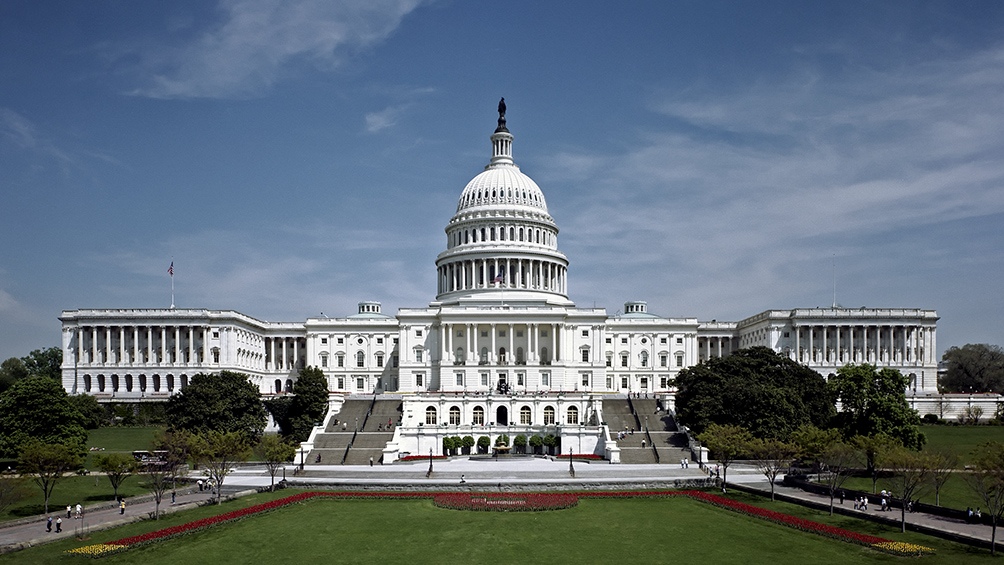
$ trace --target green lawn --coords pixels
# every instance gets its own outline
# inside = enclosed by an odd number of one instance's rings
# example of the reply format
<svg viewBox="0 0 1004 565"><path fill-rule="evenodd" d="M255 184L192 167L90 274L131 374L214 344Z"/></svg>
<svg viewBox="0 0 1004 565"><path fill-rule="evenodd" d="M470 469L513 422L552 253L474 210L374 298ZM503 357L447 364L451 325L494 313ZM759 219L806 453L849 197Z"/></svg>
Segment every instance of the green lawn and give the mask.
<svg viewBox="0 0 1004 565"><path fill-rule="evenodd" d="M157 432L161 431L163 428L155 426L143 427L132 427L116 426L114 427L104 427L89 431L86 447L89 449L93 447L102 448L108 451L131 452L137 450L149 450Z"/></svg>
<svg viewBox="0 0 1004 565"><path fill-rule="evenodd" d="M50 498L49 512L65 508L68 504L74 505L79 502L84 505L113 500L113 490L107 477L102 475L93 475L81 476L73 475L64 477L56 485ZM44 500L40 488L29 480L28 487L32 497L13 506L0 513L0 521L15 519L42 514L44 510ZM148 489L143 488L139 485L145 478L138 476L131 476L119 487L119 494L128 497L149 493Z"/></svg>
<svg viewBox="0 0 1004 565"><path fill-rule="evenodd" d="M986 425L974 426L944 426L926 425L921 427L921 431L925 434L927 441L924 449L951 449L960 455L960 465L964 465L970 462L972 452L981 444L991 441L1004 441L1004 426L990 426Z"/></svg>
<svg viewBox="0 0 1004 565"><path fill-rule="evenodd" d="M245 562L340 563L653 563L696 561L719 564L888 563L904 560L856 545L837 541L740 515L685 498L581 500L579 506L568 510L534 513L480 513L438 509L428 500L343 500L317 499L184 537L140 547L103 560L107 563L241 563ZM173 525L291 493L287 491L273 495L255 495L215 508L202 508L166 518L159 523L145 522L94 534L86 543L71 539L0 557L0 563L82 562L86 558L63 554L66 549L107 541ZM900 534L896 531L850 517L831 517L819 512L744 496L743 501L753 501L782 511L860 531L935 548L938 554L921 559L928 564L989 561L989 553L915 534Z"/></svg>

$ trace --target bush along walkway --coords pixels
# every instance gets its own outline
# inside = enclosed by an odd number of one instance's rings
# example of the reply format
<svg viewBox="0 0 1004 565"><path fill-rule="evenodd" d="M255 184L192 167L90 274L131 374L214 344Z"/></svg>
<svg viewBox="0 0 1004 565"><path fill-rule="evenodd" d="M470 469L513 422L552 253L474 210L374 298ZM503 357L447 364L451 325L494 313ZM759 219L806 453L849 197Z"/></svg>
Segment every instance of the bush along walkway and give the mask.
<svg viewBox="0 0 1004 565"><path fill-rule="evenodd" d="M120 552L142 545L193 533L223 524L234 522L279 508L317 498L356 499L433 499L438 506L461 510L490 511L526 511L559 510L575 506L579 498L619 498L684 496L741 514L831 538L863 545L887 553L906 556L916 556L933 553L932 549L917 545L897 542L828 525L761 508L702 491L685 490L681 491L645 491L553 493L516 493L501 495L497 493L464 493L458 498L451 495L422 492L350 492L308 491L272 501L136 536L129 537L101 544L93 544L69 550L67 553L97 557Z"/></svg>

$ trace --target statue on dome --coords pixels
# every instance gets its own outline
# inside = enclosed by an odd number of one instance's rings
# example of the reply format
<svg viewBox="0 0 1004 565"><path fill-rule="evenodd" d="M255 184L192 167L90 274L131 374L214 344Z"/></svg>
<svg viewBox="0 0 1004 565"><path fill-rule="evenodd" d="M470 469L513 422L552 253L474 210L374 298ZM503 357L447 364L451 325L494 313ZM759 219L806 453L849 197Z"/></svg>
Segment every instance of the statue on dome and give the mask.
<svg viewBox="0 0 1004 565"><path fill-rule="evenodd" d="M505 115L506 111L506 105L503 96L500 100L498 107L499 118L498 121L498 126L495 132L507 132Z"/></svg>

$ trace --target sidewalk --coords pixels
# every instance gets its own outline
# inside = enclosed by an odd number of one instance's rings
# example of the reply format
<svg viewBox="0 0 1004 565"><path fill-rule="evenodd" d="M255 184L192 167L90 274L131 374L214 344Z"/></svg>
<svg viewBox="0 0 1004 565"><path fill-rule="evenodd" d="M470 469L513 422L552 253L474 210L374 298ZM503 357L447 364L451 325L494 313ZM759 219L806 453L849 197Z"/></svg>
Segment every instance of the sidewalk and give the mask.
<svg viewBox="0 0 1004 565"><path fill-rule="evenodd" d="M963 521L919 512L906 512L907 529L955 541L977 545L990 549L991 526L967 523ZM853 510L854 501L847 498L842 506L838 497L834 501L834 512L880 522L896 528L901 528L901 510L897 508L887 511L882 511L879 503L880 495L869 495L868 511ZM821 507L828 511L830 503L829 496L811 493L797 488L780 485L775 485L775 492L777 500L785 500L813 507ZM766 497L770 496L769 486L764 485L752 485L748 484L737 487L743 490L756 491ZM1004 545L999 534L997 540L998 550L1004 549Z"/></svg>
<svg viewBox="0 0 1004 565"><path fill-rule="evenodd" d="M46 516L41 516L33 521L27 522L22 520L10 522L6 525L0 524L0 553L3 553L52 541L67 538L146 519L153 515L156 505L152 497L147 495L133 498L126 498L126 511L121 515L118 505L112 501L85 506L82 519L66 518L65 505L50 504L50 513L53 519L53 528L51 533L46 533ZM210 491L199 492L197 488L193 490L187 488L177 491L176 503L172 506L169 491L165 495L160 507L161 514L169 513L196 507L199 503L209 500L211 496ZM62 518L62 532L56 533L56 521L57 516Z"/></svg>

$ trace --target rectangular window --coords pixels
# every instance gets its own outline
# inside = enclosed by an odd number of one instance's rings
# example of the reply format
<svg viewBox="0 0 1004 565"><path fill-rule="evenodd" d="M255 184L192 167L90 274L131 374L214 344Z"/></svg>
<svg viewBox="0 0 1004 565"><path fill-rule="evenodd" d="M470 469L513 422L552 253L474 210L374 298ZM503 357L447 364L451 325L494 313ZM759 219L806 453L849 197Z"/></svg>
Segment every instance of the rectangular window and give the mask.
<svg viewBox="0 0 1004 565"><path fill-rule="evenodd" d="M455 382L456 386L463 386L464 382L464 373L460 372L456 373L455 374Z"/></svg>
<svg viewBox="0 0 1004 565"><path fill-rule="evenodd" d="M541 375L541 382L542 386L550 386L550 376L548 372L542 372Z"/></svg>
<svg viewBox="0 0 1004 565"><path fill-rule="evenodd" d="M382 355L377 355L376 358L376 363L377 367L383 367L384 365L384 356Z"/></svg>
<svg viewBox="0 0 1004 565"><path fill-rule="evenodd" d="M327 368L328 366L328 358L325 354L324 356L321 356L321 364L322 368Z"/></svg>
<svg viewBox="0 0 1004 565"><path fill-rule="evenodd" d="M621 358L621 367L624 368L628 367L628 355L624 354L622 354L620 360Z"/></svg>
<svg viewBox="0 0 1004 565"><path fill-rule="evenodd" d="M628 339L626 338L621 338L621 344L626 344L628 343Z"/></svg>
<svg viewBox="0 0 1004 565"><path fill-rule="evenodd" d="M679 367L683 367L684 363L684 356L681 354L677 355L676 356L676 366Z"/></svg>
<svg viewBox="0 0 1004 565"><path fill-rule="evenodd" d="M419 388L423 386L424 374L422 373L416 373L415 376L415 386Z"/></svg>
<svg viewBox="0 0 1004 565"><path fill-rule="evenodd" d="M360 351L357 355L357 368L361 368L365 366L365 355L361 352Z"/></svg>
<svg viewBox="0 0 1004 565"><path fill-rule="evenodd" d="M363 377L357 377L356 382L356 387L358 391L364 391L365 389L365 378Z"/></svg>
<svg viewBox="0 0 1004 565"><path fill-rule="evenodd" d="M340 337L338 338L337 339L337 344L343 344L344 342L344 338Z"/></svg>
<svg viewBox="0 0 1004 565"><path fill-rule="evenodd" d="M498 336L501 337L505 337L506 335L506 330L502 329L500 331L499 329Z"/></svg>
<svg viewBox="0 0 1004 565"><path fill-rule="evenodd" d="M676 344L682 344L683 342L683 338L681 337L677 337L676 340Z"/></svg>
<svg viewBox="0 0 1004 565"><path fill-rule="evenodd" d="M786 332L783 333L783 337L785 338L789 338L790 337L790 333L786 331Z"/></svg>
<svg viewBox="0 0 1004 565"><path fill-rule="evenodd" d="M583 338L584 337L588 337L589 335L589 331L587 330L582 330L581 334Z"/></svg>
<svg viewBox="0 0 1004 565"><path fill-rule="evenodd" d="M668 378L664 376L660 376L660 388L664 389L668 388Z"/></svg>
<svg viewBox="0 0 1004 565"><path fill-rule="evenodd" d="M416 330L416 337L422 337L423 335L423 330Z"/></svg>
<svg viewBox="0 0 1004 565"><path fill-rule="evenodd" d="M523 332L522 330L518 330L516 333L516 337L523 337Z"/></svg>
<svg viewBox="0 0 1004 565"><path fill-rule="evenodd" d="M627 389L628 387L628 377L622 377L621 380L621 388L623 389Z"/></svg>
<svg viewBox="0 0 1004 565"><path fill-rule="evenodd" d="M611 376L607 376L606 379L606 387L608 390L613 388L613 381Z"/></svg>
<svg viewBox="0 0 1004 565"><path fill-rule="evenodd" d="M610 355L609 354L606 358L606 367L612 367L612 356Z"/></svg>
<svg viewBox="0 0 1004 565"><path fill-rule="evenodd" d="M384 339L382 337L378 337L376 340L377 344L382 344L384 343Z"/></svg>
<svg viewBox="0 0 1004 565"><path fill-rule="evenodd" d="M416 362L420 362L419 363L423 362L423 350L421 349L416 349L415 352Z"/></svg>
<svg viewBox="0 0 1004 565"><path fill-rule="evenodd" d="M321 344L324 345L328 344L328 338L324 337L322 337L321 340Z"/></svg>
<svg viewBox="0 0 1004 565"><path fill-rule="evenodd" d="M668 355L664 354L660 354L660 366L663 367L667 367L668 365Z"/></svg>
<svg viewBox="0 0 1004 565"><path fill-rule="evenodd" d="M590 386L590 382L591 374L589 373L582 373L581 376L581 383L583 387L588 387Z"/></svg>
<svg viewBox="0 0 1004 565"><path fill-rule="evenodd" d="M481 337L488 337L488 332L486 331L481 331Z"/></svg>
<svg viewBox="0 0 1004 565"><path fill-rule="evenodd" d="M456 337L463 337L463 330L458 330L456 333Z"/></svg>
<svg viewBox="0 0 1004 565"><path fill-rule="evenodd" d="M392 367L396 369L399 365L399 359L397 355L393 355L395 356L392 356Z"/></svg>
<svg viewBox="0 0 1004 565"><path fill-rule="evenodd" d="M219 331L213 331L212 336L214 339L218 339L219 337Z"/></svg>
<svg viewBox="0 0 1004 565"><path fill-rule="evenodd" d="M484 372L480 373L481 386L483 386L487 387L488 385L489 376L487 372Z"/></svg>
<svg viewBox="0 0 1004 565"><path fill-rule="evenodd" d="M345 388L344 383L344 377L338 377L337 380L337 388L341 390Z"/></svg>
<svg viewBox="0 0 1004 565"><path fill-rule="evenodd" d="M525 386L525 374L521 372L517 373L516 372L517 382L517 386Z"/></svg>
<svg viewBox="0 0 1004 565"><path fill-rule="evenodd" d="M612 338L608 337L605 339L605 343L607 344L611 344L612 342Z"/></svg>
<svg viewBox="0 0 1004 565"><path fill-rule="evenodd" d="M667 344L668 342L668 341L667 337L661 337L660 339L660 343L663 344Z"/></svg>
<svg viewBox="0 0 1004 565"><path fill-rule="evenodd" d="M582 362L589 362L589 351L588 349L584 349L582 350L581 351L581 358Z"/></svg>
<svg viewBox="0 0 1004 565"><path fill-rule="evenodd" d="M336 361L337 367L344 367L344 355L337 355L336 357Z"/></svg>

